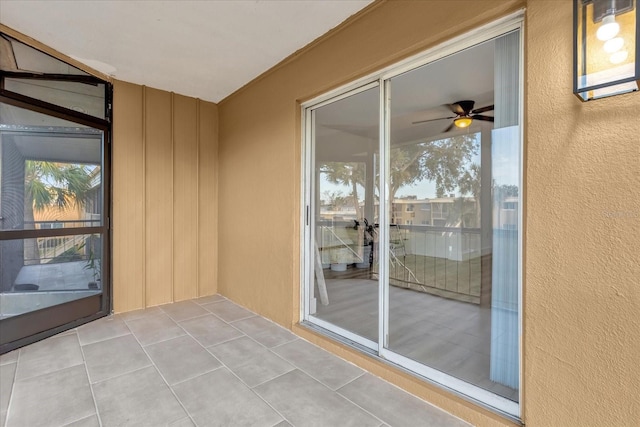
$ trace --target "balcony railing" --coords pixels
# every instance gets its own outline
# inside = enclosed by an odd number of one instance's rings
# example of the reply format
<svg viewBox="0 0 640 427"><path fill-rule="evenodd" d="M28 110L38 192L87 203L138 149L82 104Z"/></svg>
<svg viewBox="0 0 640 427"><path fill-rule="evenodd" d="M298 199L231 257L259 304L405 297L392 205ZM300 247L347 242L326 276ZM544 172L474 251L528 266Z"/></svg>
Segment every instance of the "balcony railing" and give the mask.
<svg viewBox="0 0 640 427"><path fill-rule="evenodd" d="M439 227L423 225L393 225L390 234L391 251L389 274L390 284L394 285L474 303L480 303L482 278L481 261L481 240L480 229L473 228Z"/></svg>
<svg viewBox="0 0 640 427"><path fill-rule="evenodd" d="M85 261L90 258L89 253L90 241L93 237L92 235L80 234L82 235L43 237L35 239L25 239L25 250L24 265L43 264L76 261ZM49 221L35 221L29 222L25 221L25 224L31 224L37 229L73 228L99 226L102 224L100 219L89 219L85 220ZM37 257L34 257L36 252L28 248L34 245L37 245Z"/></svg>

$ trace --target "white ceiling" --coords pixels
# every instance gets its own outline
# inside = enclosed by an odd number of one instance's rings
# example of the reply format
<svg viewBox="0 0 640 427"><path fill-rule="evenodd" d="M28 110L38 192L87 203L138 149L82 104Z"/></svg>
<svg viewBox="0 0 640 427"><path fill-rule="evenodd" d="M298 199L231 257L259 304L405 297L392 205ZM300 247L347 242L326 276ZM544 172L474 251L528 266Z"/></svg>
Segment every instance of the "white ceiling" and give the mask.
<svg viewBox="0 0 640 427"><path fill-rule="evenodd" d="M118 79L162 89L215 102L220 101L291 54L305 46L369 4L373 0L280 0L138 1L88 0L76 1L0 0L0 22Z"/></svg>

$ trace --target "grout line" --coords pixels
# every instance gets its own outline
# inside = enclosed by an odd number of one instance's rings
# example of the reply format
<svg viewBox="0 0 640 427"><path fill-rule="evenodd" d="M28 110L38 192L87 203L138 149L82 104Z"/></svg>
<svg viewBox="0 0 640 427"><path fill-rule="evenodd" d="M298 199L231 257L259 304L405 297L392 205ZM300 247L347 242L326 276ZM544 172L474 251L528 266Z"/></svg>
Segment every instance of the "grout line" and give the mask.
<svg viewBox="0 0 640 427"><path fill-rule="evenodd" d="M255 395L280 416L281 416L283 420L287 421L289 424L293 425L285 416L272 405L261 396L232 370L228 366L223 363L223 366L235 377ZM289 373L293 371L288 371L288 372L277 377L276 378L280 377ZM279 423L283 421L279 421Z"/></svg>
<svg viewBox="0 0 640 427"><path fill-rule="evenodd" d="M86 362L86 359L83 347L80 343L79 336L77 336L78 343L82 355L83 363L87 377L87 380L91 394L94 405L96 417L98 418L99 426L101 427L103 426L101 418L99 412L96 399L88 369Z"/></svg>
<svg viewBox="0 0 640 427"><path fill-rule="evenodd" d="M182 408L187 416L192 422L193 424L197 426L197 424L190 413L176 394L172 387L168 382L147 351L142 345L134 334L134 337L148 358L151 364L151 365L160 376L165 384L168 388L171 393ZM179 421L184 418L179 419L175 421Z"/></svg>
<svg viewBox="0 0 640 427"><path fill-rule="evenodd" d="M15 396L15 392L16 380L19 366L20 356L23 348L19 348L21 349L13 350L18 352L16 358L15 365L16 365L13 377L13 381L11 387L9 400L7 404L7 410L5 416L5 420L4 425L8 427L9 416L11 412L11 404L14 400Z"/></svg>
<svg viewBox="0 0 640 427"><path fill-rule="evenodd" d="M290 364L293 369L292 369L267 380L261 382L253 386L248 386L250 385L246 384L248 387L252 389L257 388L265 384L278 379L296 370L299 370L299 368L289 362L286 362Z"/></svg>

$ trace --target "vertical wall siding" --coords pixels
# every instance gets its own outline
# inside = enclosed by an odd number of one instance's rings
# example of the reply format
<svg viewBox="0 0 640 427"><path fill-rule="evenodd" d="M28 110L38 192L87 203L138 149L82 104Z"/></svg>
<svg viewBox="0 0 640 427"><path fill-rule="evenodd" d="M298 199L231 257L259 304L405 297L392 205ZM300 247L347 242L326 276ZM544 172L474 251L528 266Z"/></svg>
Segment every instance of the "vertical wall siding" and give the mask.
<svg viewBox="0 0 640 427"><path fill-rule="evenodd" d="M172 128L173 116L172 93L149 88L145 88L145 119L145 206L145 261L146 269L145 284L146 306L152 306L173 301L173 147Z"/></svg>
<svg viewBox="0 0 640 427"><path fill-rule="evenodd" d="M114 200L113 213L113 261L114 311L121 312L217 293L217 266L209 257L217 257L217 105L159 90L117 81L114 90L113 187Z"/></svg>
<svg viewBox="0 0 640 427"><path fill-rule="evenodd" d="M218 253L217 236L218 212L217 208L218 192L218 167L211 167L211 165L218 165L218 147L217 143L218 127L218 121L210 119L218 116L218 109L215 104L198 102L198 137L199 141L198 150L198 197L199 201L198 208L198 282L198 295L210 295L217 292Z"/></svg>
<svg viewBox="0 0 640 427"><path fill-rule="evenodd" d="M198 214L197 206L198 202L198 126L197 99L174 95L174 127L173 131L174 149L173 163L174 171L173 182L174 186L173 213L173 299L177 301L196 297L198 292L198 244L197 240Z"/></svg>
<svg viewBox="0 0 640 427"><path fill-rule="evenodd" d="M119 312L145 307L144 231L145 227L144 212L144 195L145 191L144 176L144 151L143 88L137 85L121 82L116 82L114 90L118 107L113 112L112 162L113 244L112 254L113 276L112 274L114 309Z"/></svg>

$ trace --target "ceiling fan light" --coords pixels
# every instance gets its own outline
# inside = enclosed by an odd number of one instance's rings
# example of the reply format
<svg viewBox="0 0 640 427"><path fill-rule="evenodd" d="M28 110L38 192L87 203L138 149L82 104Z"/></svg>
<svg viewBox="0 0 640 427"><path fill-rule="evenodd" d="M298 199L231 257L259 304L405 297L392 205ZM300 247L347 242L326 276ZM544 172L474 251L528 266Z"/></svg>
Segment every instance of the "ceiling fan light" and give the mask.
<svg viewBox="0 0 640 427"><path fill-rule="evenodd" d="M465 128L470 126L473 120L472 118L468 117L461 117L454 120L454 122L455 126L461 128Z"/></svg>

